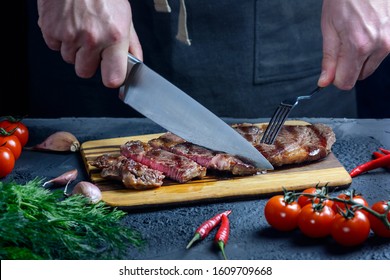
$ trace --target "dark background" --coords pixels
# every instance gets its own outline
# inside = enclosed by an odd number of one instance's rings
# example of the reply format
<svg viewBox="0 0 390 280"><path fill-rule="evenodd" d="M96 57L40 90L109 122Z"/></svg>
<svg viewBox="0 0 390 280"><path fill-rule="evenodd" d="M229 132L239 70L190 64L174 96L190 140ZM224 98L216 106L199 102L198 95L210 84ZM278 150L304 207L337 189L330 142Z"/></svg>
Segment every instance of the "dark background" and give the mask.
<svg viewBox="0 0 390 280"><path fill-rule="evenodd" d="M140 115L129 107L120 105L119 99L113 98L111 94L116 95L118 91L105 88L102 84L99 71L93 78L86 80L76 77L73 66L63 62L59 53L48 49L43 40L36 22L37 16L35 1L25 1L18 3L18 12L15 21L22 24L15 25L19 49L13 44L5 44L6 52L10 54L7 60L11 60L10 71L5 71L5 84L12 86L8 93L3 90L3 96L7 96L8 103L2 102L0 115L16 115L34 117L61 117L56 114L56 108L67 106L68 116L89 116L81 113L83 109L78 107L78 100L58 100L56 94L50 94L50 89L56 86L54 79L41 70L42 68L53 69L52 76L61 73L61 78L66 81L62 86L66 87L69 92L75 91L84 92L78 96L91 100L88 110L93 111L93 99L97 97L97 93L105 93L98 96L101 103L108 104L113 103L119 107L112 116L129 117L139 117ZM390 101L390 56L381 65L373 75L363 81L359 81L356 86L357 112L357 118L390 118L390 111L388 105ZM36 89L35 84L47 84L46 89L47 102L34 103L30 98L32 91ZM95 89L88 95L84 89L91 86ZM99 111L95 111L95 115L99 115ZM40 111L45 113L39 114Z"/></svg>

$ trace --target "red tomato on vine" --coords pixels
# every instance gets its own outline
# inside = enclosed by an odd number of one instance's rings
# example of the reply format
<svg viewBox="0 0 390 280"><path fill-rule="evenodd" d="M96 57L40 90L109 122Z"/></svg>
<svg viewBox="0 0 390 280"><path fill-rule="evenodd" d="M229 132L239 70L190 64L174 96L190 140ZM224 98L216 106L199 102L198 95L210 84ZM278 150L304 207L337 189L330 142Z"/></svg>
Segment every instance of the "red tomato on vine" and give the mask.
<svg viewBox="0 0 390 280"><path fill-rule="evenodd" d="M376 235L382 237L390 238L390 229L386 227L386 225L379 219L373 215L368 213L368 217L370 221L371 227L371 228ZM387 221L389 221L390 223L390 210L389 212L390 206L390 201L388 201L382 200L377 202L372 205L371 209L375 211L380 214L384 214L387 210Z"/></svg>
<svg viewBox="0 0 390 280"><path fill-rule="evenodd" d="M281 231L290 231L297 228L297 222L298 216L301 210L301 208L296 201L288 201L284 195L277 195L269 199L264 209L265 218L270 225L274 228Z"/></svg>
<svg viewBox="0 0 390 280"><path fill-rule="evenodd" d="M12 152L9 148L2 146L0 146L0 178L2 178L6 176L11 173L14 167L15 163L15 158Z"/></svg>
<svg viewBox="0 0 390 280"><path fill-rule="evenodd" d="M338 243L344 246L354 246L359 245L366 241L370 233L370 222L368 218L364 212L360 210L357 210L353 212L351 211L346 213L337 213L332 224L331 229L331 234L334 240Z"/></svg>
<svg viewBox="0 0 390 280"><path fill-rule="evenodd" d="M22 151L22 147L20 142L18 138L16 136L12 135L8 136L0 136L0 146L2 146L6 147L10 149L14 155L16 161L18 159Z"/></svg>
<svg viewBox="0 0 390 280"><path fill-rule="evenodd" d="M352 196L352 199L353 201L362 205L369 207L369 205L366 199L360 194L355 193L353 190L351 191L347 191L338 195L337 198L339 198L345 200L350 200ZM352 206L349 204L347 204L343 202L334 201L333 209L336 213L340 210L337 209L339 209L343 211L347 208L346 207L350 208ZM363 213L366 213L364 210Z"/></svg>
<svg viewBox="0 0 390 280"><path fill-rule="evenodd" d="M331 207L324 204L308 204L302 208L300 213L298 217L298 226L304 235L314 238L324 237L330 234L330 230L335 214Z"/></svg>
<svg viewBox="0 0 390 280"><path fill-rule="evenodd" d="M5 120L4 120L0 122L0 128L2 128L7 132L11 133L16 136L19 140L22 147L24 147L28 141L29 136L29 132L27 127L20 121L12 118L9 119Z"/></svg>
<svg viewBox="0 0 390 280"><path fill-rule="evenodd" d="M301 195L298 197L298 201L297 201L300 206L303 207L308 204L311 204L314 198L312 197ZM302 191L303 194L316 194L320 193L320 191L319 189L314 187L310 187Z"/></svg>
<svg viewBox="0 0 390 280"><path fill-rule="evenodd" d="M321 199L309 196L301 195L298 197L298 203L302 208L308 204L317 203L319 203ZM312 188L308 188L302 191L303 194L317 195L322 194L324 195L322 189L315 187L310 187ZM332 207L333 207L334 202L332 200L326 199L321 202L325 203L327 206Z"/></svg>

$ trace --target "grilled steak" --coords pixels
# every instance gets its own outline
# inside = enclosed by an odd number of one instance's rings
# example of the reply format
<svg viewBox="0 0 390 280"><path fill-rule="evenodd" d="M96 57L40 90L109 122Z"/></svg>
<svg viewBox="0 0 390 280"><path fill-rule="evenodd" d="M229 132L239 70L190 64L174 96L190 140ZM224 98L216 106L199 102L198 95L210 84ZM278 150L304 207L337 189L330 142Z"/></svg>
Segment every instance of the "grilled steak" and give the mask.
<svg viewBox="0 0 390 280"><path fill-rule="evenodd" d="M148 142L151 146L169 151L175 154L181 155L186 157L209 169L213 169L221 171L226 171L230 172L234 175L248 175L255 174L257 171L255 167L249 164L243 162L239 159L231 155L224 153L210 150L201 146L188 142L172 133L168 132L157 138L153 139Z"/></svg>
<svg viewBox="0 0 390 280"><path fill-rule="evenodd" d="M140 190L160 187L163 183L164 176L163 173L157 170L151 169L146 166L124 156L118 155L111 155L105 154L100 156L90 164L92 165L100 169L101 169L101 176L104 178L108 178L121 181L125 187Z"/></svg>
<svg viewBox="0 0 390 280"><path fill-rule="evenodd" d="M253 145L255 145L259 144L263 134L265 132L264 127L260 126L258 126L248 123L241 123L243 124L238 124L232 125L232 127Z"/></svg>
<svg viewBox="0 0 390 280"><path fill-rule="evenodd" d="M163 183L165 176L179 183L183 183L195 178L205 177L207 168L230 172L234 175L248 175L257 173L256 168L226 153L211 150L189 142L172 133L168 132L159 137L151 140L147 143L139 141L130 141L120 146L120 155L111 155L105 154L97 158L91 164L101 169L101 177L123 181L124 187L136 189L146 189L160 187ZM234 124L233 127L269 160L274 167L316 161L326 157L331 151L332 145L336 142L335 134L329 126L323 124L301 125L286 125L282 127L273 145L259 143L267 125L260 126L248 123Z"/></svg>
<svg viewBox="0 0 390 280"><path fill-rule="evenodd" d="M155 148L148 144L140 141L129 141L122 145L121 146L121 154L136 161L146 165L151 168L161 171L168 177L178 182L183 183L197 177L201 178L206 175L206 168L187 158L159 148Z"/></svg>
<svg viewBox="0 0 390 280"><path fill-rule="evenodd" d="M328 126L323 124L301 125L287 125L283 126L276 139L273 145L268 145L259 142L265 130L266 126L262 127L259 129L253 128L248 124L244 124L242 125L234 125L233 127L254 145L270 162L275 167L290 164L294 164L315 161L324 158L330 153L332 145L335 143L336 139L333 130Z"/></svg>

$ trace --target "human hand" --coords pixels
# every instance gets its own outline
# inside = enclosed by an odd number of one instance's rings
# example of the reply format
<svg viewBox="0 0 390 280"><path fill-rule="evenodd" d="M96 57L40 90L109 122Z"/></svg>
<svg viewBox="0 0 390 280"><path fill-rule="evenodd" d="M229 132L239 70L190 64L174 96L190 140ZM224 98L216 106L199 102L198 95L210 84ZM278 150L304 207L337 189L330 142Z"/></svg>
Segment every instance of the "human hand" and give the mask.
<svg viewBox="0 0 390 280"><path fill-rule="evenodd" d="M364 79L373 73L390 52L390 0L366 0L362 1L350 0L324 0L323 3L321 24L323 39L323 49L322 72L318 82L319 86L323 87L332 83L339 88L344 90L348 90L353 88L357 80Z"/></svg>
<svg viewBox="0 0 390 280"><path fill-rule="evenodd" d="M89 78L93 76L100 64L101 69L102 79L104 85L111 88L116 88L122 85L126 76L127 66L127 56L128 51L141 60L143 59L142 49L133 25L132 18L131 8L128 0L60 0L38 0L38 13L39 15L38 24L41 29L44 40L50 49L61 52L62 58L67 62L75 65L75 71L78 76L84 78Z"/></svg>

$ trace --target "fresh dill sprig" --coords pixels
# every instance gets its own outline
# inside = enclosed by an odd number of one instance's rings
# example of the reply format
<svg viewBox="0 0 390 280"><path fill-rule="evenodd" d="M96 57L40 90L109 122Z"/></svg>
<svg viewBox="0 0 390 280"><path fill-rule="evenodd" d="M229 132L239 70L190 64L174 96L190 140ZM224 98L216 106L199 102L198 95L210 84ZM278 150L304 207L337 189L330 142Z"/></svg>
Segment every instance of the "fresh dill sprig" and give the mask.
<svg viewBox="0 0 390 280"><path fill-rule="evenodd" d="M74 259L120 259L126 257L130 246L140 249L145 242L140 233L121 224L121 219L125 216L126 212L107 206L103 201L92 205L87 198L81 195L74 195L65 199L62 191L51 191L42 187L42 180L35 179L23 184L12 182L4 183L0 181L0 259L61 259L65 260Z"/></svg>

